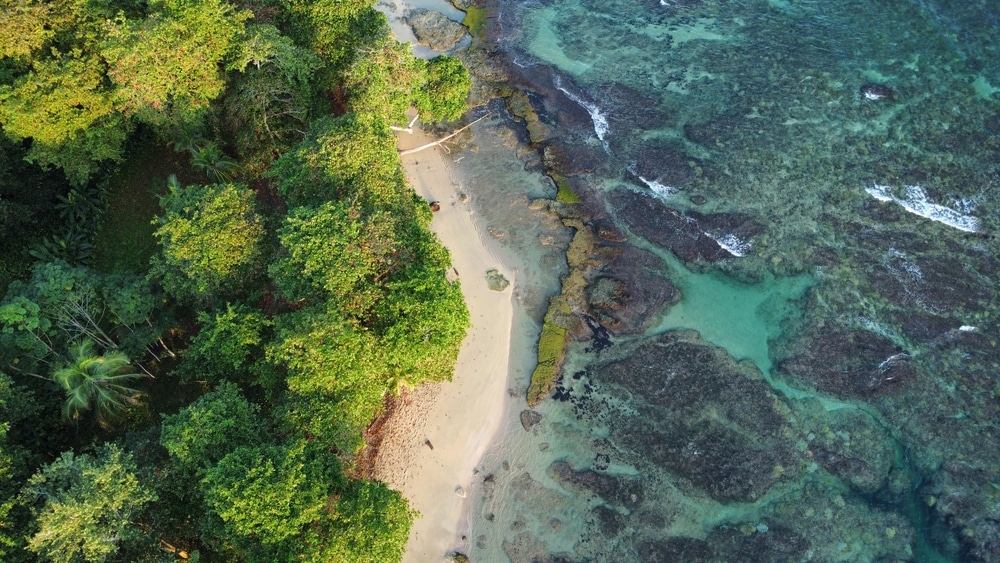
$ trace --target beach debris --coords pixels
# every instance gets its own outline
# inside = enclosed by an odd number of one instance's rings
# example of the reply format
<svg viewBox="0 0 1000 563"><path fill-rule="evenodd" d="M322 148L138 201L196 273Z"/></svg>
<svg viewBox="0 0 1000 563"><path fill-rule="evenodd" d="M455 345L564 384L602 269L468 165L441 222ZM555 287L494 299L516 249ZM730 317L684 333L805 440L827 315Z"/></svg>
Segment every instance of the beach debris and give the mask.
<svg viewBox="0 0 1000 563"><path fill-rule="evenodd" d="M441 208L440 202L438 201L433 201L429 203L429 206L432 212L439 212Z"/></svg>
<svg viewBox="0 0 1000 563"><path fill-rule="evenodd" d="M448 556L448 557L445 561L448 563L468 563L470 560L468 556L460 552L454 552Z"/></svg>
<svg viewBox="0 0 1000 563"><path fill-rule="evenodd" d="M538 424L542 419L541 413L527 408L520 413L520 421L525 431L529 430L534 426Z"/></svg>
<svg viewBox="0 0 1000 563"><path fill-rule="evenodd" d="M447 141L463 132L489 116L491 114L487 113L469 124L456 130L452 133L436 141L419 146L411 149L399 150L398 153L401 156L417 153L423 150L437 146L442 146Z"/></svg>
<svg viewBox="0 0 1000 563"><path fill-rule="evenodd" d="M489 288L494 291L504 291L511 283L496 269L491 269L486 271L486 277Z"/></svg>
<svg viewBox="0 0 1000 563"><path fill-rule="evenodd" d="M429 439L425 439L424 442L424 444L432 450L434 449L434 447Z"/></svg>
<svg viewBox="0 0 1000 563"><path fill-rule="evenodd" d="M463 487L461 486L457 486L455 490L455 494L461 498L465 498L466 497L466 493Z"/></svg>

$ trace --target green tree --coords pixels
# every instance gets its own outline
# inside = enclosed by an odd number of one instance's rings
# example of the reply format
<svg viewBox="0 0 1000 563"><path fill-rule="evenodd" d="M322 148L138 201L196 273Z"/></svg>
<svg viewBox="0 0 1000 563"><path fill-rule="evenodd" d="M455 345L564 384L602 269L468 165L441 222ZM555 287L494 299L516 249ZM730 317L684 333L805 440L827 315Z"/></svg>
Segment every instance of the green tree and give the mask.
<svg viewBox="0 0 1000 563"><path fill-rule="evenodd" d="M150 276L160 281L167 292L178 298L192 298L198 301L211 300L218 292L235 290L259 265L261 240L263 236L263 224L256 212L254 193L242 185L220 184L204 186L195 185L182 188L171 184L168 193L160 200L164 214L155 221L159 226L155 233L162 247L162 255L154 258Z"/></svg>
<svg viewBox="0 0 1000 563"><path fill-rule="evenodd" d="M312 528L309 535L303 540L306 558L312 561L349 561L355 563L381 563L387 561L399 561L402 557L416 512L410 510L408 503L399 493L388 488L384 483L369 481L350 480L340 494L340 499L329 518L325 519Z"/></svg>
<svg viewBox="0 0 1000 563"><path fill-rule="evenodd" d="M316 208L302 207L293 209L280 233L281 243L287 254L271 266L271 272L278 286L289 298L300 298L316 294L316 290L322 290L346 311L360 313L372 305L379 295L377 283L399 265L395 258L398 245L395 234L395 218L387 212L365 212L359 207L330 202Z"/></svg>
<svg viewBox="0 0 1000 563"><path fill-rule="evenodd" d="M100 58L80 51L73 52L35 61L32 70L8 86L0 86L0 121L7 136L17 142L28 137L33 141L26 159L43 166L53 165L61 168L72 183L79 185L85 183L97 168L97 162L104 160L120 160L129 125L115 112L110 93L104 83L104 66Z"/></svg>
<svg viewBox="0 0 1000 563"><path fill-rule="evenodd" d="M205 174L210 181L218 183L229 183L233 181L232 175L239 167L237 162L223 153L222 149L214 142L208 142L191 149L191 162L192 166Z"/></svg>
<svg viewBox="0 0 1000 563"><path fill-rule="evenodd" d="M131 362L126 355L120 352L109 352L99 355L95 352L93 342L89 340L82 340L71 346L69 360L60 368L54 371L53 378L68 394L64 407L64 414L68 419L77 420L83 412L93 409L99 422L103 425L116 418L127 407L135 404L140 392L125 385L140 378L142 374L129 372Z"/></svg>
<svg viewBox="0 0 1000 563"><path fill-rule="evenodd" d="M30 371L50 362L67 355L70 344L80 340L93 340L101 349L112 351L120 350L132 355L146 354L159 335L159 329L152 321L156 302L148 281L130 274L103 274L91 269L57 261L36 264L30 281L10 283L6 297L0 303L0 358L6 361L11 373Z"/></svg>
<svg viewBox="0 0 1000 563"><path fill-rule="evenodd" d="M268 162L287 150L289 143L303 135L300 131L308 129L307 121L314 99L314 75L322 66L322 61L310 51L297 45L268 23L248 26L246 39L241 41L232 57L231 69L237 71L233 74L224 105L228 124L235 137L237 150L242 155L257 155Z"/></svg>
<svg viewBox="0 0 1000 563"><path fill-rule="evenodd" d="M230 452L241 446L253 446L261 443L267 434L267 426L257 405L247 401L234 383L225 382L174 415L165 416L161 428L161 443L172 457L188 468L203 471L213 466Z"/></svg>
<svg viewBox="0 0 1000 563"><path fill-rule="evenodd" d="M324 445L352 455L362 444L362 433L381 406L388 387L386 367L382 361L382 349L376 336L355 320L345 319L336 311L328 311L319 306L281 316L277 320L277 339L268 349L268 357L272 362L288 367L287 384L289 392L284 401L284 417L295 430L314 436ZM331 302L330 307L336 309L336 304Z"/></svg>
<svg viewBox="0 0 1000 563"><path fill-rule="evenodd" d="M152 123L163 123L169 120L186 121L223 92L225 82L219 66L244 30L244 22L253 15L248 11L242 11L224 0L156 0L151 5L153 12L143 20L133 21L120 17L110 24L100 52L109 64L108 76L116 86L115 101L122 112Z"/></svg>
<svg viewBox="0 0 1000 563"><path fill-rule="evenodd" d="M280 192L290 207L321 205L331 200L351 200L364 207L397 208L412 200L412 190L406 184L397 153L395 138L384 120L373 114L349 114L336 118L325 118L314 123L311 135L297 147L280 158L267 175L278 180Z"/></svg>
<svg viewBox="0 0 1000 563"><path fill-rule="evenodd" d="M98 562L105 561L117 552L122 541L138 533L133 521L147 504L157 499L149 487L140 482L137 476L138 471L133 457L113 444L100 448L94 456L65 453L30 479L22 494L24 501L34 507L39 530L28 541L28 548L43 558L59 563L71 563L77 561Z"/></svg>
<svg viewBox="0 0 1000 563"><path fill-rule="evenodd" d="M427 61L424 84L414 91L414 104L422 121L429 122L459 119L468 107L466 100L471 90L471 81L467 70L460 60L449 56L443 55Z"/></svg>
<svg viewBox="0 0 1000 563"><path fill-rule="evenodd" d="M349 109L355 113L363 115L377 115L390 124L401 125L407 122L405 113L410 106L416 90L425 82L424 63L410 52L409 46L401 44L389 35L385 35L381 40L362 49L344 76L344 84L349 96Z"/></svg>
<svg viewBox="0 0 1000 563"><path fill-rule="evenodd" d="M0 59L7 57L25 59L54 36L54 32L49 26L52 5L28 0L0 0Z"/></svg>
<svg viewBox="0 0 1000 563"><path fill-rule="evenodd" d="M265 544L276 544L301 532L304 526L320 518L328 493L328 484L318 461L307 456L305 440L286 446L270 445L238 448L223 458L218 464L207 471L202 483L207 505L224 521L231 535L238 537L253 537Z"/></svg>
<svg viewBox="0 0 1000 563"><path fill-rule="evenodd" d="M187 378L199 378L211 381L230 380L248 380L248 375L257 371L255 364L263 355L266 334L272 323L260 312L243 305L227 304L226 309L213 314L199 313L198 318L201 328L192 340L184 355L181 370Z"/></svg>

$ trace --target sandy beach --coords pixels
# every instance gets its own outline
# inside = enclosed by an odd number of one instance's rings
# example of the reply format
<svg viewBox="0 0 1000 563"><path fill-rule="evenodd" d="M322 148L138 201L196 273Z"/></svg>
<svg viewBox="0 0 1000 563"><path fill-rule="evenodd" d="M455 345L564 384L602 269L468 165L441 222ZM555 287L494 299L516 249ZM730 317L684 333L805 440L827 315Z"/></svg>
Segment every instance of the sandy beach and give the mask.
<svg viewBox="0 0 1000 563"><path fill-rule="evenodd" d="M405 391L393 413L382 429L382 440L374 465L374 476L400 491L420 514L411 531L403 562L436 562L455 551L468 552L469 512L475 468L499 430L506 410L508 372L513 312L513 274L490 249L484 229L478 224L468 201L462 201L462 189L452 172L452 157L438 147L402 157L411 186L426 200L440 202L440 211L435 214L431 227L449 251L473 322L462 345L452 381ZM434 140L416 126L412 134L398 133L400 149L420 146ZM512 283L502 293L488 289L485 271L496 268Z"/></svg>

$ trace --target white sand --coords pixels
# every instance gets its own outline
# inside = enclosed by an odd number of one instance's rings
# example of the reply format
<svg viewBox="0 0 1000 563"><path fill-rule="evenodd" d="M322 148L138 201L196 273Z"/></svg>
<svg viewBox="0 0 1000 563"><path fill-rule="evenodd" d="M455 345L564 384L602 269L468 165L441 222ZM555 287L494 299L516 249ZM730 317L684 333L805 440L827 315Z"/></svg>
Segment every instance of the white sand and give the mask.
<svg viewBox="0 0 1000 563"><path fill-rule="evenodd" d="M486 234L477 222L470 205L459 200L460 189L451 172L451 158L438 147L402 157L409 181L418 194L430 201L439 201L442 209L435 214L431 227L450 252L473 323L463 342L452 382L427 386L405 393L396 411L383 428L383 439L374 465L375 476L401 492L421 514L412 528L404 562L422 563L439 561L455 550L468 553L469 508L473 493L474 469L498 432L506 412L508 369L513 312L512 297L513 273L491 252ZM512 282L502 293L489 290L484 273L494 267ZM418 147L432 140L416 128L413 134L398 133L400 148Z"/></svg>

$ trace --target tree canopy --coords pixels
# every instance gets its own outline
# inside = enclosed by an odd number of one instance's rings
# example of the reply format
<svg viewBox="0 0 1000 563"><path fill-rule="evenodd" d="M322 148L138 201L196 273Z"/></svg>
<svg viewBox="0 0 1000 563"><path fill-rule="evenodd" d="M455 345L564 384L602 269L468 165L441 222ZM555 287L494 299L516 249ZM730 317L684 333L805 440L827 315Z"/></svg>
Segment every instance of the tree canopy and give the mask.
<svg viewBox="0 0 1000 563"><path fill-rule="evenodd" d="M430 208L406 183L393 130L414 107L424 121L458 120L465 108L469 77L456 58L421 60L392 38L386 18L370 0L292 0L238 2L214 0L0 0L0 236L9 243L0 252L0 558L6 561L211 561L258 562L400 560L415 515L398 492L370 479L358 462L367 429L399 386L449 379L469 320L458 283L448 281L449 255L429 230Z"/></svg>

